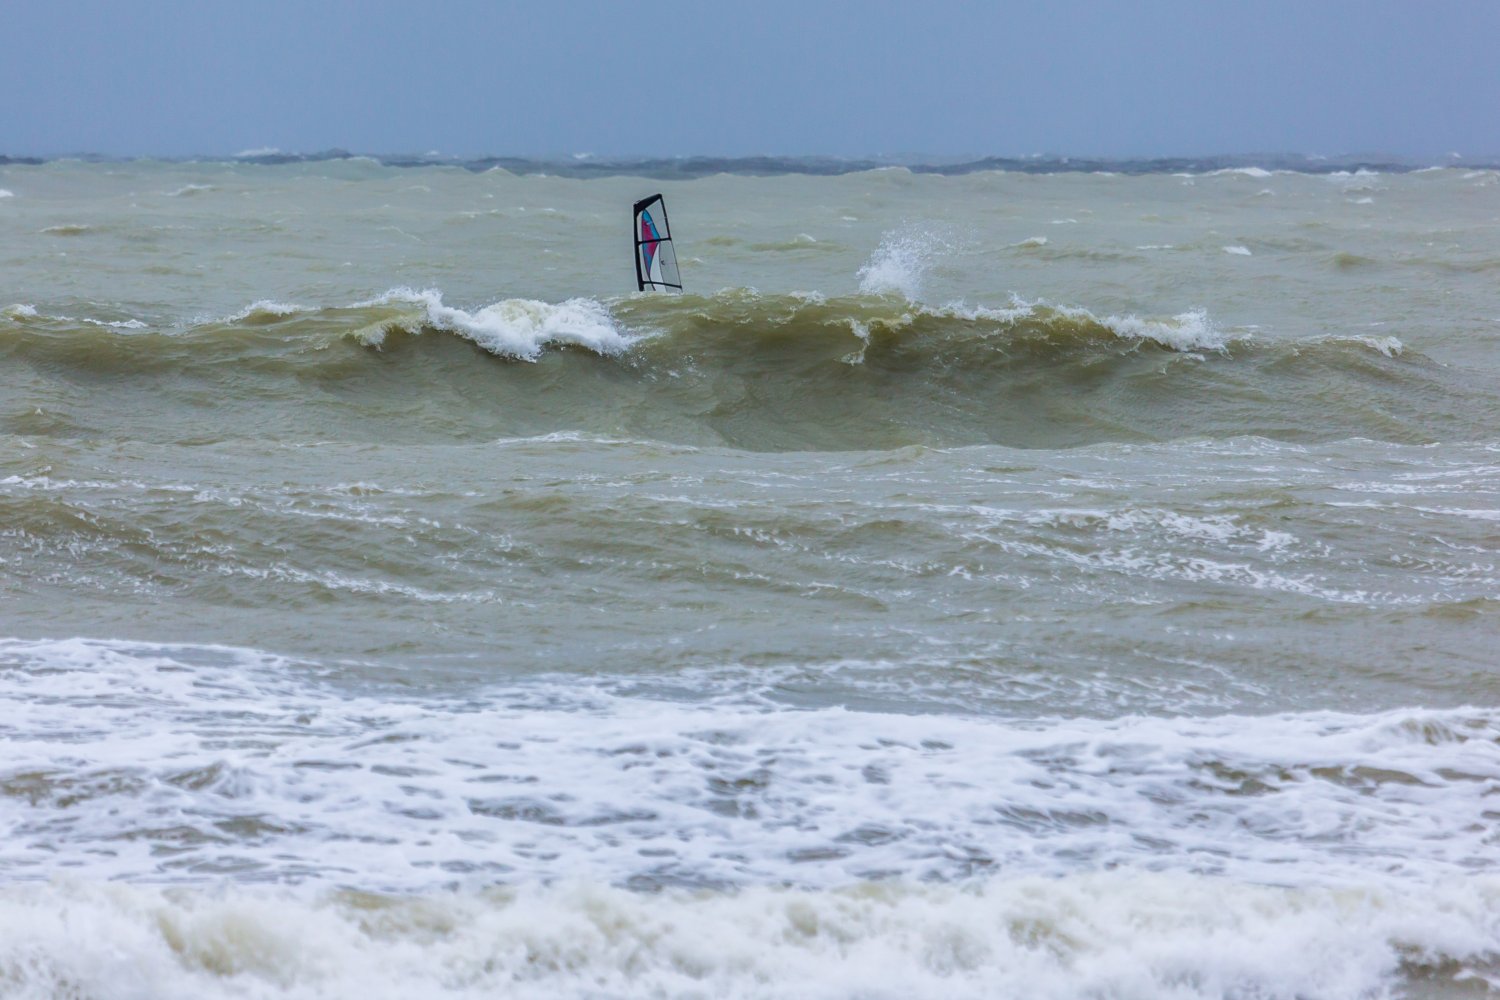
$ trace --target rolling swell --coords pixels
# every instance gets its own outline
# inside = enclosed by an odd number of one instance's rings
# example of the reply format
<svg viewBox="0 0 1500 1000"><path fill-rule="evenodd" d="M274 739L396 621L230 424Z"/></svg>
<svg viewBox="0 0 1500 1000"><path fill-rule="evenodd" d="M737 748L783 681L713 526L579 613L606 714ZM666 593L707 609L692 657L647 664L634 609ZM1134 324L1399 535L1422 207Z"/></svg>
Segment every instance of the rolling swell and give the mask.
<svg viewBox="0 0 1500 1000"><path fill-rule="evenodd" d="M1167 318L1099 317L1081 309L1018 302L1007 308L921 305L893 295L766 295L734 289L712 295L547 302L511 298L471 311L446 305L438 292L400 289L354 306L316 309L263 301L225 318L171 327L46 315L26 306L0 311L0 347L12 401L0 415L0 428L9 433L204 441L241 437L406 440L476 439L570 431L759 450L850 450L982 444L1034 447L1248 435L1298 441L1360 437L1409 443L1482 437L1494 404L1459 374L1390 339L1331 336L1295 341L1225 335L1201 312Z"/></svg>

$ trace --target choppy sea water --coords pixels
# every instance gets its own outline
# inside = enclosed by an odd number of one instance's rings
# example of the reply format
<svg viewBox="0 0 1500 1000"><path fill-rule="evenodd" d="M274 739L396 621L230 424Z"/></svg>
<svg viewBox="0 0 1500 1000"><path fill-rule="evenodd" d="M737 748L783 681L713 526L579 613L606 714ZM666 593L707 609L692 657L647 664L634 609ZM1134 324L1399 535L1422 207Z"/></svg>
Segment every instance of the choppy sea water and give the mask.
<svg viewBox="0 0 1500 1000"><path fill-rule="evenodd" d="M370 996L1477 997L1500 989L1500 177L1488 170L930 175L896 168L827 176L578 179L338 160L306 163L54 163L0 165L0 995L28 997ZM688 295L633 294L628 205L659 188L667 195Z"/></svg>

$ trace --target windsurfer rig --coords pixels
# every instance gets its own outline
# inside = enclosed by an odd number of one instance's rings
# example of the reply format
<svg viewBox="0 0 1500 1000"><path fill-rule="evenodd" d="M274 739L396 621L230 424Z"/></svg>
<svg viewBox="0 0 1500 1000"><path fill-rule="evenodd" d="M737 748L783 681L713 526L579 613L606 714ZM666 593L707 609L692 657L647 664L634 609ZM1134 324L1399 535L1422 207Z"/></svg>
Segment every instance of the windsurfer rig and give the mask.
<svg viewBox="0 0 1500 1000"><path fill-rule="evenodd" d="M635 261L638 290L682 290L682 286L663 197L659 193L634 203L633 222L635 250Z"/></svg>

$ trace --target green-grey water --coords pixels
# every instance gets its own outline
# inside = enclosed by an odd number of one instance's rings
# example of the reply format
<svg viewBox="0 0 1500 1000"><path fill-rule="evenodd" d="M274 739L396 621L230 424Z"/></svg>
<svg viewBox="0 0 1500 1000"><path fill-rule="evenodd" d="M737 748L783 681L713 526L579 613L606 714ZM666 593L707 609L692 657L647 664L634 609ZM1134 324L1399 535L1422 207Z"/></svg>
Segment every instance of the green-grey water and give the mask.
<svg viewBox="0 0 1500 1000"><path fill-rule="evenodd" d="M493 995L1478 996L1500 984L1500 674L1500 174L1490 170L925 175L896 167L834 176L551 177L350 160L282 164L123 162L0 165L0 927L0 991L29 996ZM668 199L687 295L634 294L628 205L659 188Z"/></svg>

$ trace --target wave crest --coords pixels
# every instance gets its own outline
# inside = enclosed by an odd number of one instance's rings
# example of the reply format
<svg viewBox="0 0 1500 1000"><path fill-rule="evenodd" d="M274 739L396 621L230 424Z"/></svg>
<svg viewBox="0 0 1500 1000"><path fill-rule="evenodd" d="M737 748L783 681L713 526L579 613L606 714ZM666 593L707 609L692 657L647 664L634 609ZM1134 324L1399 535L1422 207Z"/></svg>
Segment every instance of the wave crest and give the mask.
<svg viewBox="0 0 1500 1000"><path fill-rule="evenodd" d="M557 304L526 298L505 299L472 312L444 304L440 291L397 288L355 307L394 307L409 311L403 316L365 326L355 334L361 342L374 347L382 346L389 331L395 328L414 335L428 328L454 333L493 354L534 362L548 345L570 345L584 347L603 355L619 354L628 348L634 339L619 329L606 306L590 298L573 298Z"/></svg>
<svg viewBox="0 0 1500 1000"><path fill-rule="evenodd" d="M815 293L767 294L736 288L712 294L564 300L505 299L472 309L447 304L438 290L397 288L364 302L323 309L261 299L229 316L177 327L113 317L81 320L14 305L0 313L0 352L57 372L85 373L110 389L97 415L76 399L66 425L78 429L114 427L120 412L148 412L169 405L161 391L195 401L212 391L225 433L242 433L246 422L278 424L284 434L327 423L325 404L359 425L349 433L515 436L571 431L763 450L850 449L995 443L1024 447L1167 439L1193 434L1312 439L1349 435L1424 442L1455 431L1445 403L1456 392L1488 392L1388 337L1263 338L1219 327L1203 309L1162 316L1094 313L1083 308L1016 299L1006 305L924 304L890 293L828 297ZM18 433L49 432L31 416L14 415L8 424ZM524 365L486 363L486 356L508 362L547 362L545 378ZM263 403L267 397L288 401L268 419Z"/></svg>

